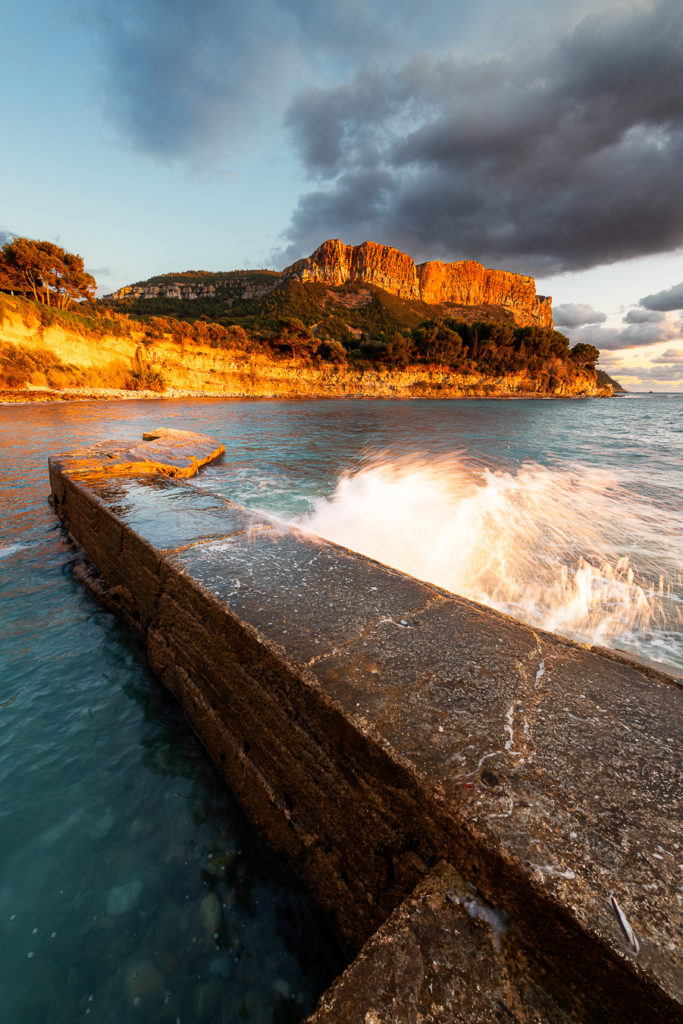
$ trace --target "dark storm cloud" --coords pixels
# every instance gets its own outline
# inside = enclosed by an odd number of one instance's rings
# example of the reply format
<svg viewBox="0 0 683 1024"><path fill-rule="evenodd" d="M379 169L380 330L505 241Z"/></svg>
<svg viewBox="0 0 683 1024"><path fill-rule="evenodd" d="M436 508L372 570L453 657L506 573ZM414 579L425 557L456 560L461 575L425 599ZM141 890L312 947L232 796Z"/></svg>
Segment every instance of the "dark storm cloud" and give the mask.
<svg viewBox="0 0 683 1024"><path fill-rule="evenodd" d="M483 60L415 58L399 68L361 72L347 84L303 92L289 109L288 122L295 144L317 187L301 197L288 232L290 258L306 253L324 237L339 236L355 242L370 238L402 247L418 259L470 257L534 274L581 268L674 248L683 242L683 190L679 187L683 156L683 7L678 0L664 0L653 5L588 17L544 54L534 56L529 46L516 56Z"/></svg>
<svg viewBox="0 0 683 1024"><path fill-rule="evenodd" d="M678 381L683 379L683 369L679 366L674 365L667 367L652 367L642 373L643 379L648 379L664 381Z"/></svg>
<svg viewBox="0 0 683 1024"><path fill-rule="evenodd" d="M666 290L645 297L640 300L640 305L648 310L661 311L670 311L683 309L683 282L682 282Z"/></svg>
<svg viewBox="0 0 683 1024"><path fill-rule="evenodd" d="M232 0L135 0L98 0L84 10L93 28L105 76L105 107L121 133L142 150L161 157L183 157L214 148L234 155L239 141L249 132L255 136L278 121L297 84L328 71L331 65L370 60L375 52L394 52L402 26L419 17L412 0L392 0L392 17L387 19L385 5L348 0L342 4L315 4L307 0L250 0L249 4ZM444 0L427 0L431 12L441 10Z"/></svg>
<svg viewBox="0 0 683 1024"><path fill-rule="evenodd" d="M621 340L621 332L619 328L604 328L598 325L565 330L570 339L572 345L583 343L593 345L601 351L609 351L632 347L633 343Z"/></svg>
<svg viewBox="0 0 683 1024"><path fill-rule="evenodd" d="M646 387L650 384L660 381L671 382L677 382L683 380L683 369L679 366L672 365L665 367L614 367L608 368L608 372L615 375L619 378L626 378L631 377L640 382Z"/></svg>
<svg viewBox="0 0 683 1024"><path fill-rule="evenodd" d="M575 328L583 325L603 323L607 318L605 313L595 310L591 305L584 303L565 303L553 307L553 318L556 326Z"/></svg>

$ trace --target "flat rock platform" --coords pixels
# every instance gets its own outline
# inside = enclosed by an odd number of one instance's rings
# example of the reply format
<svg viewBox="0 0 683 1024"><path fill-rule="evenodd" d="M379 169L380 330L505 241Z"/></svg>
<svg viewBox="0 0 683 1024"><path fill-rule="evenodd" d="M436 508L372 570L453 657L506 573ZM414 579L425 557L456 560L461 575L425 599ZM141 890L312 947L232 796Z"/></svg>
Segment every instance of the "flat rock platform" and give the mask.
<svg viewBox="0 0 683 1024"><path fill-rule="evenodd" d="M680 821L681 679L620 653L579 645L531 627L302 532L280 526L184 480L224 453L223 445L203 436L160 429L139 442L102 444L49 459L53 506L87 556L79 571L84 581L142 637L153 668L174 694L251 818L308 884L355 960L320 1001L314 1024L391 1024L395 1022L682 1022L683 984L680 955L683 842Z"/></svg>

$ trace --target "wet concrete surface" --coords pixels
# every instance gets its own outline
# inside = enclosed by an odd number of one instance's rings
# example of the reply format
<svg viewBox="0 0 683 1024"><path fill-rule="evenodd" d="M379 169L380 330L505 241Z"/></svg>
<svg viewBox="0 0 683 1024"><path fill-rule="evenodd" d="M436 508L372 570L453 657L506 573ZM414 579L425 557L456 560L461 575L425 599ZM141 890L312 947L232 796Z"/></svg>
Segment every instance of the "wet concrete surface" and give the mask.
<svg viewBox="0 0 683 1024"><path fill-rule="evenodd" d="M442 861L416 888L370 938L351 965L324 994L308 1024L432 1024L446 1020L452 1024L500 1024L504 1022L541 1021L551 1024L569 1024L577 1020L596 1022L604 1020L601 1014L593 1015L580 990L550 974L542 959L533 956L518 940L506 917L481 899L450 865Z"/></svg>
<svg viewBox="0 0 683 1024"><path fill-rule="evenodd" d="M204 540L226 536L248 530L259 522L259 517L247 512L241 507L168 477L160 476L117 478L113 481L109 476L87 478L88 493L93 496L120 521L128 525L151 546L161 550L176 549Z"/></svg>
<svg viewBox="0 0 683 1024"><path fill-rule="evenodd" d="M56 455L49 460L52 468L75 476L103 472L110 476L137 474L157 474L180 478L194 476L200 467L213 461L225 452L224 445L204 435L166 428L144 433L142 443L120 441L100 442L62 456Z"/></svg>
<svg viewBox="0 0 683 1024"><path fill-rule="evenodd" d="M99 572L86 571L90 583L146 640L151 663L182 702L188 716L252 817L305 878L351 948L360 948L439 861L446 860L508 922L522 961L546 964L543 986L558 989L549 999L578 1020L675 1020L681 1017L680 916L681 828L677 815L681 748L680 684L654 667L579 646L405 576L355 553L281 527L171 477L217 455L220 446L208 439L174 434L140 445L102 446L53 461L51 473L56 508ZM555 1020L529 992L513 1012L516 1020ZM442 1020L491 1020L473 1004L470 1016L423 1017ZM468 931L471 963L481 963L480 944ZM581 994L580 1004L566 1011L565 986ZM423 916L409 912L419 936Z"/></svg>

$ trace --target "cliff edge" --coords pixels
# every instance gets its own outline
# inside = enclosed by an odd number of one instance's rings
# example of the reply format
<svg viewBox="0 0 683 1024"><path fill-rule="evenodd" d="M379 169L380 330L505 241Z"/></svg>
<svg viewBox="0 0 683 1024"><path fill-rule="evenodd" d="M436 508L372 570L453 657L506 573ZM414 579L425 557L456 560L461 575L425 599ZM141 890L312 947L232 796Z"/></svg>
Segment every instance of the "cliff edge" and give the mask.
<svg viewBox="0 0 683 1024"><path fill-rule="evenodd" d="M322 243L310 257L295 262L282 272L282 281L319 282L338 287L350 281L373 285L404 299L416 299L430 304L479 305L501 306L509 310L518 326L553 327L551 297L536 296L535 278L505 271L488 269L474 260L452 262L430 261L418 265L406 254L392 247L367 241L357 246L347 245L336 238Z"/></svg>
<svg viewBox="0 0 683 1024"><path fill-rule="evenodd" d="M369 359L360 349L345 348L309 334L299 343L295 337L251 338L243 329L212 324L182 324L175 320L139 322L115 314L105 317L49 309L31 301L3 296L0 302L0 401L57 397L68 391L70 397L101 397L96 391L118 388L118 395L180 397L184 394L245 397L356 397L377 398L548 397L611 396L614 388L596 379L595 372L575 362L567 350L563 359L542 347L548 339L536 339L540 348L535 355L531 339L532 359L523 365L483 364L468 356L450 363L436 353L398 364Z"/></svg>

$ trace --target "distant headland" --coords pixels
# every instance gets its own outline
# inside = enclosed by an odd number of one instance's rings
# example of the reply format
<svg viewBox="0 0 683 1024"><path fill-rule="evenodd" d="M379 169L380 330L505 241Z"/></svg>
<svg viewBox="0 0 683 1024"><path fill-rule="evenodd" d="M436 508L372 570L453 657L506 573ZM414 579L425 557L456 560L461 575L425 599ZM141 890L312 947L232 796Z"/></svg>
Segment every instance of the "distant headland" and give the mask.
<svg viewBox="0 0 683 1024"><path fill-rule="evenodd" d="M296 281L304 284L321 283L336 287L351 283L375 286L404 300L418 300L427 304L461 307L492 307L509 312L512 321L521 326L535 325L553 328L551 297L537 296L533 277L487 268L472 260L453 262L431 261L416 265L410 256L392 247L367 241L359 245L347 245L337 239L329 239L321 244L309 257L297 261L279 273L274 271L238 271L227 274L168 275L121 288L106 298L112 300L144 298L177 298L200 299L215 295L222 290L231 291L234 298L249 299L258 298L290 282Z"/></svg>
<svg viewBox="0 0 683 1024"><path fill-rule="evenodd" d="M595 367L600 351L588 344L571 346L566 336L554 330L550 297L537 296L533 277L487 268L472 260L418 264L398 249L368 241L354 246L333 238L283 270L191 271L161 275L125 287L99 300L92 300L93 280L85 281L86 295L55 293L50 275L33 270L27 275L8 261L3 280L2 255L14 246L27 260L34 248L44 260L50 244L21 239L0 250L0 389L2 400L61 397L187 396L264 397L609 397L623 389ZM63 263L83 260L58 250Z"/></svg>

